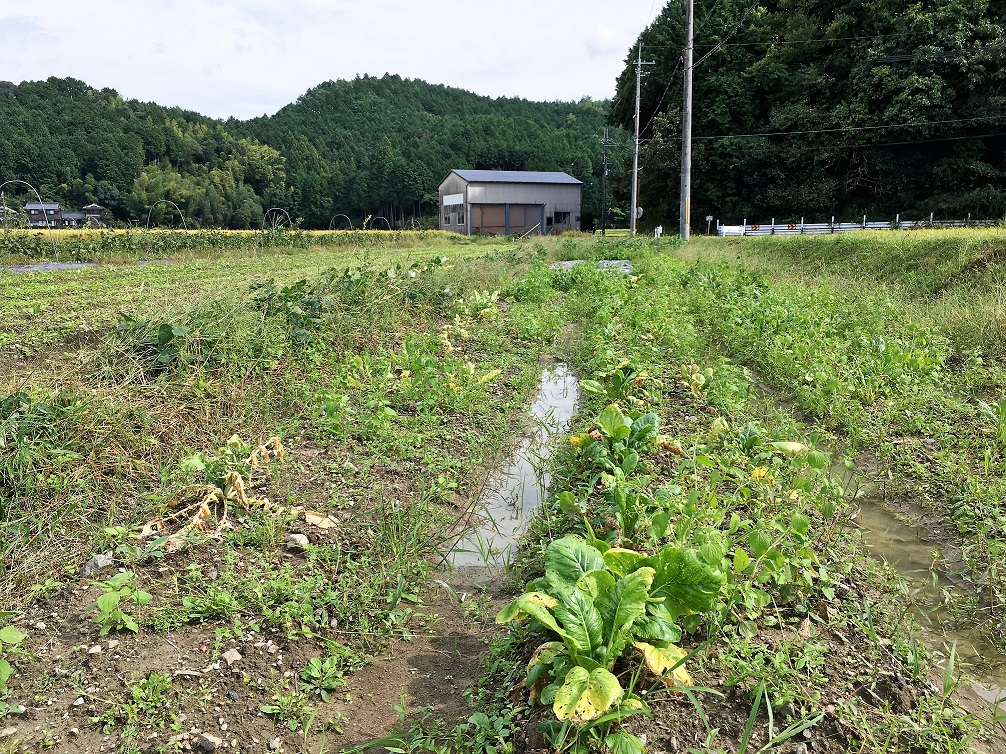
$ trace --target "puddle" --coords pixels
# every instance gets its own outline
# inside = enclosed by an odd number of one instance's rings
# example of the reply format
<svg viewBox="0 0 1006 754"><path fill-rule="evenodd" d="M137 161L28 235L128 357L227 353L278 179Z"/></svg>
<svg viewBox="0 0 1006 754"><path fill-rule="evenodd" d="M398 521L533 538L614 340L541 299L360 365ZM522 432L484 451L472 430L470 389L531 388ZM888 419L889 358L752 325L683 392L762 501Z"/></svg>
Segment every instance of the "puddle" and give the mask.
<svg viewBox="0 0 1006 754"><path fill-rule="evenodd" d="M923 629L921 637L931 649L944 652L955 643L958 657L973 680L971 686L976 694L991 705L1006 698L1006 657L978 631L954 624L952 617L943 605L943 590L953 594L961 589L947 572L940 550L941 545L926 528L904 521L885 505L879 490L854 478L851 487L859 486L858 509L852 519L863 531L865 542L874 556L888 563L906 579L913 599L913 613Z"/></svg>
<svg viewBox="0 0 1006 754"><path fill-rule="evenodd" d="M578 400L578 381L564 363L547 366L543 371L539 390L530 411L530 431L506 466L491 476L486 489L471 515L479 524L472 528L454 544L447 558L452 570L452 582L486 583L494 571L505 567L529 519L535 515L546 496L551 476L541 468L554 452L555 435L567 429Z"/></svg>
<svg viewBox="0 0 1006 754"><path fill-rule="evenodd" d="M858 509L851 520L863 533L865 542L873 556L890 564L907 581L914 616L921 627L918 638L932 650L944 653L955 643L958 659L966 664L972 690L992 707L1002 698L1006 704L1006 657L975 628L956 624L943 602L943 590L956 595L965 587L951 572L961 564L954 563L948 567L945 557L950 554L937 538L938 533L906 521L886 504L882 489L841 465L832 470L846 489L856 496L854 502ZM752 373L752 387L765 412L780 409L807 423L798 407L779 396L773 388ZM932 553L941 551L935 560Z"/></svg>
<svg viewBox="0 0 1006 754"><path fill-rule="evenodd" d="M28 265L21 265L8 267L7 271L15 274L19 273L57 271L83 269L99 266L95 263L79 262L47 262Z"/></svg>

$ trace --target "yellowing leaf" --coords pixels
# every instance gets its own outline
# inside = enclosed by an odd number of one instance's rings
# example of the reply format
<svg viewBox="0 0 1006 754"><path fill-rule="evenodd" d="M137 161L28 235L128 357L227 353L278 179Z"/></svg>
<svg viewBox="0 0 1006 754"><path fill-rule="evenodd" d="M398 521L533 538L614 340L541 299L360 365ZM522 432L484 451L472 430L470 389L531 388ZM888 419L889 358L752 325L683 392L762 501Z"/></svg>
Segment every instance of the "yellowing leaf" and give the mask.
<svg viewBox="0 0 1006 754"><path fill-rule="evenodd" d="M546 664L563 652L564 646L561 642L551 641L543 644L538 647L533 654L531 659L528 664L527 668L528 672L538 664Z"/></svg>
<svg viewBox="0 0 1006 754"><path fill-rule="evenodd" d="M787 455L794 456L809 451L808 446L798 442L780 441L778 442L773 442L769 444L771 447Z"/></svg>
<svg viewBox="0 0 1006 754"><path fill-rule="evenodd" d="M604 668L597 668L588 672L585 668L577 666L570 669L561 688L557 692L552 709L559 720L567 720L580 724L596 719L609 710L622 694L623 691L616 677Z"/></svg>
<svg viewBox="0 0 1006 754"><path fill-rule="evenodd" d="M634 646L640 651L648 668L657 675L661 677L665 686L671 688L677 686L693 686L693 679L684 667L682 660L688 654L682 649L673 645L664 648L656 647L644 642L635 642Z"/></svg>

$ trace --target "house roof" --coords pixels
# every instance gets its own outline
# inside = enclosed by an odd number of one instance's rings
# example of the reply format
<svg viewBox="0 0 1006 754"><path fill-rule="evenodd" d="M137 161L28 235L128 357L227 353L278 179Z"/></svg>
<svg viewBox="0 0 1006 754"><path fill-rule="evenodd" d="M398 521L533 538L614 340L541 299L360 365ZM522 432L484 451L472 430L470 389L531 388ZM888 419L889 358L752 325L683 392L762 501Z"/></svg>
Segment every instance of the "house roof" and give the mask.
<svg viewBox="0 0 1006 754"><path fill-rule="evenodd" d="M72 219L77 219L82 220L86 218L85 212L79 211L72 211L68 212L64 211L62 214L62 218L65 220Z"/></svg>
<svg viewBox="0 0 1006 754"><path fill-rule="evenodd" d="M104 210L104 207L95 203L93 203L83 207L83 210L87 211L88 210Z"/></svg>
<svg viewBox="0 0 1006 754"><path fill-rule="evenodd" d="M59 202L29 202L25 204L25 209L59 209L60 207Z"/></svg>
<svg viewBox="0 0 1006 754"><path fill-rule="evenodd" d="M518 183L583 185L582 182L563 172L509 171L481 170L455 170L451 171L466 181L484 183Z"/></svg>

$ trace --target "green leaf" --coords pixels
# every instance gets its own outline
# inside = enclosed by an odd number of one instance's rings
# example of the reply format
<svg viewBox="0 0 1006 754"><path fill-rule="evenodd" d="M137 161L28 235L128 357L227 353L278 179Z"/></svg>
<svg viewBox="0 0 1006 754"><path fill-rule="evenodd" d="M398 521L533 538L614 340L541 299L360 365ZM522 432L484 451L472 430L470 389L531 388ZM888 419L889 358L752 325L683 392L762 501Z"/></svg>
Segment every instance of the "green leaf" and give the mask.
<svg viewBox="0 0 1006 754"><path fill-rule="evenodd" d="M563 593L573 589L584 574L594 570L603 569L605 565L602 555L597 549L587 544L579 538L571 534L553 542L546 548L545 559L546 580L556 592Z"/></svg>
<svg viewBox="0 0 1006 754"><path fill-rule="evenodd" d="M580 389L586 394L604 396L606 392L602 384L595 380L580 380Z"/></svg>
<svg viewBox="0 0 1006 754"><path fill-rule="evenodd" d="M0 630L0 644L16 646L20 644L25 640L26 636L22 631L12 626L6 626Z"/></svg>
<svg viewBox="0 0 1006 754"><path fill-rule="evenodd" d="M563 601L554 608L555 617L562 625L566 632L564 638L567 644L575 651L596 659L603 659L604 628L601 616L588 595L579 589L569 591Z"/></svg>
<svg viewBox="0 0 1006 754"><path fill-rule="evenodd" d="M643 754L643 745L641 740L632 734L622 731L607 736L604 741L606 747L614 754Z"/></svg>
<svg viewBox="0 0 1006 754"><path fill-rule="evenodd" d="M615 585L615 577L607 570L599 569L585 573L577 583L577 589L583 591L593 600L611 588Z"/></svg>
<svg viewBox="0 0 1006 754"><path fill-rule="evenodd" d="M9 679L14 673L14 669L6 660L0 659L0 691L6 691L6 684Z"/></svg>
<svg viewBox="0 0 1006 754"><path fill-rule="evenodd" d="M620 468L625 475L629 475L637 468L639 461L638 453L634 451L629 451L623 458Z"/></svg>
<svg viewBox="0 0 1006 754"><path fill-rule="evenodd" d="M634 571L645 558L645 556L636 551L622 548L611 548L603 554L604 562L613 573L620 577L624 576Z"/></svg>
<svg viewBox="0 0 1006 754"><path fill-rule="evenodd" d="M682 629L663 615L647 615L633 622L632 629L634 636L655 641L677 643L681 639Z"/></svg>
<svg viewBox="0 0 1006 754"><path fill-rule="evenodd" d="M647 567L642 567L618 580L614 587L598 598L596 606L604 622L607 648L606 659L608 666L612 666L629 639L629 631L634 621L644 616L647 599L654 576L654 569Z"/></svg>
<svg viewBox="0 0 1006 754"><path fill-rule="evenodd" d="M767 534L759 530L755 530L750 533L748 539L752 552L756 558L760 558L766 554L771 547L771 539Z"/></svg>
<svg viewBox="0 0 1006 754"><path fill-rule="evenodd" d="M632 424L617 405L613 404L605 408L597 419L597 425L605 435L615 440L619 440L624 439L629 436Z"/></svg>
<svg viewBox="0 0 1006 754"><path fill-rule="evenodd" d="M807 461L809 466L814 469L817 470L823 469L825 465L827 465L829 458L828 454L818 450L814 450L808 453Z"/></svg>
<svg viewBox="0 0 1006 754"><path fill-rule="evenodd" d="M738 547L735 551L733 561L733 568L735 573L741 573L747 569L751 561L746 551Z"/></svg>
<svg viewBox="0 0 1006 754"><path fill-rule="evenodd" d="M791 519L791 531L796 534L805 535L808 533L811 523L810 518L803 514L794 514Z"/></svg>
<svg viewBox="0 0 1006 754"><path fill-rule="evenodd" d="M157 346L162 347L171 341L175 336L173 331L174 329L170 323L163 323L158 327Z"/></svg>
<svg viewBox="0 0 1006 754"><path fill-rule="evenodd" d="M611 708L623 692L615 676L603 668L598 668L592 671L579 667L572 667L568 673L562 686L556 694L552 709L559 720L567 720L580 724L594 720Z"/></svg>
<svg viewBox="0 0 1006 754"><path fill-rule="evenodd" d="M110 592L100 595L97 599L95 603L102 615L109 615L117 609L121 599L121 595L117 592Z"/></svg>
<svg viewBox="0 0 1006 754"><path fill-rule="evenodd" d="M645 560L644 564L655 570L650 596L656 598L665 597L664 604L673 619L681 615L700 613L711 608L724 582L724 575L711 565L704 562L695 550L685 548L665 547L661 552Z"/></svg>
<svg viewBox="0 0 1006 754"><path fill-rule="evenodd" d="M636 418L631 425L629 437L629 444L636 447L651 440L656 437L658 433L659 421L657 414L650 412Z"/></svg>
<svg viewBox="0 0 1006 754"><path fill-rule="evenodd" d="M559 602L547 594L539 592L529 592L519 596L500 612L496 618L496 623L501 625L512 621L522 619L525 615L532 617L561 636L566 636L559 627L549 610L557 606Z"/></svg>

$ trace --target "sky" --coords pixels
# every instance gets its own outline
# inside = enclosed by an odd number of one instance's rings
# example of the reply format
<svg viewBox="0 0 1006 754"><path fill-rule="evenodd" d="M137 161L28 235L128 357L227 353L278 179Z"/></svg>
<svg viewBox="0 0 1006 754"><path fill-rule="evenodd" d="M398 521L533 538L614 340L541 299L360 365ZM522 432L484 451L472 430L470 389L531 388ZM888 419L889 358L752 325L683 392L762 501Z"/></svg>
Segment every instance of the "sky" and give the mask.
<svg viewBox="0 0 1006 754"><path fill-rule="evenodd" d="M611 98L630 46L663 6L664 0L524 0L449 2L445 0L147 0L46 0L33 3L5 2L0 10L0 79L18 82L56 77L74 77L96 88L115 88L123 97L183 108L213 117L244 119L274 112L324 81L387 73L458 87L489 96L515 96L546 101Z"/></svg>

